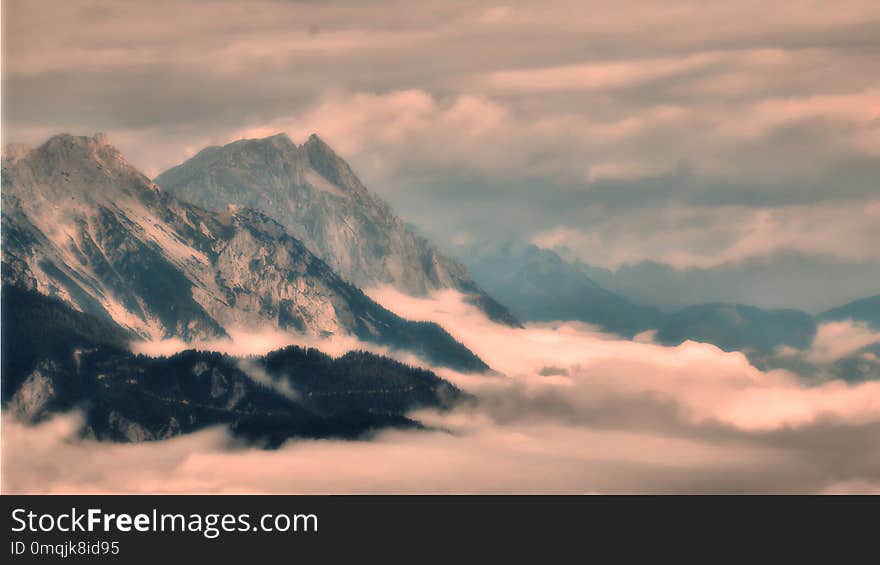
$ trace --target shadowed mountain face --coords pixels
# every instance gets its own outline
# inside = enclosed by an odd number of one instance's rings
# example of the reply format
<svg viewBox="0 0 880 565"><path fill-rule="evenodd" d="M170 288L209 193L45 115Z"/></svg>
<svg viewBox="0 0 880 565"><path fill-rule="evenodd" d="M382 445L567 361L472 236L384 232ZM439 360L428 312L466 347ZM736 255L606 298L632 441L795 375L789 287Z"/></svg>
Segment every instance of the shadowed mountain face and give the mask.
<svg viewBox="0 0 880 565"><path fill-rule="evenodd" d="M640 332L658 327L663 315L658 309L638 305L598 285L576 266L567 262L554 252L533 246L516 246L511 244L491 252L475 252L468 254L467 263L477 280L495 296L510 306L520 319L534 321L576 320L598 325L604 330L630 337Z"/></svg>
<svg viewBox="0 0 880 565"><path fill-rule="evenodd" d="M675 345L690 340L712 343L727 351L765 352L769 353L781 345L803 350L810 346L816 334L816 323L809 314L795 310L765 310L745 305L720 303L688 307L667 316L656 335L656 340L661 343Z"/></svg>
<svg viewBox="0 0 880 565"><path fill-rule="evenodd" d="M830 321L851 320L857 322L864 322L873 329L880 331L880 295L873 296L851 302L842 306L821 313L818 317L820 321Z"/></svg>
<svg viewBox="0 0 880 565"><path fill-rule="evenodd" d="M6 285L3 290L2 395L5 408L24 421L37 421L52 413L78 408L84 411L87 436L124 442L161 439L219 424L227 424L235 434L273 446L291 437L356 437L383 427L410 427L420 425L404 415L409 411L421 407L446 408L463 396L456 388L432 373L368 353L352 352L335 359L315 350L290 347L259 357L240 359L216 353L188 351L163 359L132 355L123 345L128 336L116 324L74 310L60 300Z"/></svg>
<svg viewBox="0 0 880 565"><path fill-rule="evenodd" d="M802 350L810 347L816 333L816 323L809 314L796 310L767 310L749 306L725 303L697 304L667 314L654 307L638 305L594 282L580 263L567 261L554 252L531 245L519 245L511 243L501 247L471 250L466 261L479 282L494 295L514 306L516 315L528 321L576 320L598 325L603 330L629 337L646 330L656 330L655 339L662 344L676 345L688 340L710 343L728 351L739 350L750 352L750 358L758 359L758 354L768 355L781 345ZM864 313L870 310L856 303L853 309Z"/></svg>
<svg viewBox="0 0 880 565"><path fill-rule="evenodd" d="M35 150L8 152L3 159L3 281L59 298L82 311L111 320L135 336L152 339L175 337L190 340L222 336L231 331L276 329L292 333L315 335L351 334L365 340L416 352L431 362L466 370L484 370L487 366L437 325L405 321L366 297L269 217L253 210L234 208L212 213L167 194L127 162L117 150L100 138L58 135Z"/></svg>
<svg viewBox="0 0 880 565"><path fill-rule="evenodd" d="M408 294L421 295L440 289L455 289L461 291L494 320L510 325L519 325L514 317L476 284L462 265L441 253L427 240L413 233L383 200L367 191L347 163L314 134L299 148L284 133L269 138L240 140L222 147L206 148L188 161L159 175L155 181L168 191L207 209L221 210L231 203L260 210L282 224L309 249L321 258L346 280L362 288L390 284Z"/></svg>

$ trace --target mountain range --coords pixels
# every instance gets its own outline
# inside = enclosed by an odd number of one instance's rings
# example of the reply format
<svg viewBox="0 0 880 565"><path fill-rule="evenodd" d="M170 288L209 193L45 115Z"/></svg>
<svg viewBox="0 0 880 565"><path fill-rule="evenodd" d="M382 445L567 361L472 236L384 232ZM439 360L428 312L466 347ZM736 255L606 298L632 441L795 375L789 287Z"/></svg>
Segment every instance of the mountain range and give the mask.
<svg viewBox="0 0 880 565"><path fill-rule="evenodd" d="M853 301L842 306L830 309L818 315L818 319L822 321L829 321L850 320L864 323L875 330L880 331L880 295L875 295L869 297Z"/></svg>
<svg viewBox="0 0 880 565"><path fill-rule="evenodd" d="M470 371L486 370L485 364L436 324L407 321L380 306L340 276L274 220L255 210L234 206L211 212L172 196L137 170L103 136L83 137L59 134L33 150L8 151L3 158L3 282L57 297L79 310L112 320L135 338L150 339L178 338L190 341L226 336L231 332L261 331L269 328L284 332L316 336L349 335L368 341L414 352L430 362Z"/></svg>
<svg viewBox="0 0 880 565"><path fill-rule="evenodd" d="M467 372L484 372L489 367L436 323L404 320L377 303L314 253L282 224L262 212L233 203L211 211L174 196L137 170L105 137L61 134L32 149L21 146L6 147L2 164L3 289L2 398L7 411L26 421L36 421L56 412L77 409L83 413L85 436L118 441L153 441L223 423L236 435L272 447L291 437L358 437L380 428L421 426L406 414L418 407L446 408L466 397L456 387L429 371L359 350L334 358L316 350L292 346L263 355L240 358L218 353L189 350L166 358L133 354L132 342L175 338L192 342L266 330L320 338L343 334L414 354L427 362ZM398 256L386 262L415 260L401 269L414 277L376 282L400 284L416 293L449 287L467 291L473 301L498 313L508 324L519 324L506 310L472 283L465 268L441 256L428 242L413 238L423 254L420 258ZM337 172L319 164L308 172L309 181L326 189L332 182L353 187L348 166L336 162ZM371 224L376 233L361 233L363 246L392 239L400 223L385 205L387 225ZM356 195L365 210L382 205L363 190ZM344 213L334 213L324 201L326 215L347 218ZM276 137L258 143L287 143L289 139Z"/></svg>
<svg viewBox="0 0 880 565"><path fill-rule="evenodd" d="M791 350L805 352L813 345L819 324L831 321L846 320L863 323L877 331L880 326L880 295L861 299L815 315L792 308L761 308L746 304L727 302L694 303L668 311L653 305L640 303L630 297L607 289L591 277L597 271L577 260L567 260L554 251L527 244L508 243L501 245L483 245L460 250L460 255L483 287L511 307L515 315L528 322L545 322L554 320L577 321L593 324L602 330L630 338L645 332L654 342L674 346L689 340L713 344L726 351L742 351L759 368L786 368L811 377L821 369L804 358L794 359L787 353ZM835 376L851 380L860 380L880 375L880 366L874 354L880 345L875 344L853 352L826 369ZM685 285L676 300L686 304L692 300Z"/></svg>
<svg viewBox="0 0 880 565"><path fill-rule="evenodd" d="M658 328L664 314L657 308L635 303L600 286L581 270L551 250L543 249L536 246L509 243L496 247L471 248L461 255L475 277L495 296L513 309L516 316L523 320L541 322L560 320L576 320L598 325L604 330L631 337L643 331Z"/></svg>
<svg viewBox="0 0 880 565"><path fill-rule="evenodd" d="M880 330L880 294L814 315L794 309L761 308L734 302L700 302L680 288L682 307L664 308L603 284L604 272L529 244L471 248L453 260L405 224L383 200L367 190L346 162L315 134L299 147L284 134L208 148L151 181L103 137L60 134L36 148L6 146L2 161L2 365L2 398L6 409L25 420L35 421L55 412L80 408L85 418L84 434L100 439L135 441L160 439L218 424L227 424L234 434L273 447L291 437L358 437L380 428L421 426L407 415L416 407L448 408L468 396L432 372L358 350L335 359L315 349L291 347L247 358L190 350L166 358L133 354L132 341L174 339L195 343L265 330L313 339L346 336L414 354L427 363L467 372L488 372L489 366L435 322L405 320L369 298L362 289L388 285L416 297L453 288L497 323L520 328L521 322L582 321L622 336L674 346L688 340L712 343L727 351L743 351L758 368L784 367L810 376L820 371L807 355L821 323L848 319ZM875 379L880 369L880 343L872 343L834 362L830 374L850 380Z"/></svg>

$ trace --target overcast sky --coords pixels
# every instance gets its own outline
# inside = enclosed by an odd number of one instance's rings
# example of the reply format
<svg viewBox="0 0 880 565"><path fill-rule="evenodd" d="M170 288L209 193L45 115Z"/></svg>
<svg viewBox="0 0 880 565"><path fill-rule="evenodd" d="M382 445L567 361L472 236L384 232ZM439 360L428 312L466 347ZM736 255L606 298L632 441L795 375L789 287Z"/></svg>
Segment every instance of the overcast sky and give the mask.
<svg viewBox="0 0 880 565"><path fill-rule="evenodd" d="M38 143L53 132L102 132L148 174L155 175L207 145L286 131L298 142L315 131L351 163L369 188L388 198L405 218L445 244L517 238L568 248L589 263L612 267L651 258L680 267L707 267L790 251L857 264L880 259L880 1L608 2L385 2L63 1L8 0L3 3L3 140Z"/></svg>

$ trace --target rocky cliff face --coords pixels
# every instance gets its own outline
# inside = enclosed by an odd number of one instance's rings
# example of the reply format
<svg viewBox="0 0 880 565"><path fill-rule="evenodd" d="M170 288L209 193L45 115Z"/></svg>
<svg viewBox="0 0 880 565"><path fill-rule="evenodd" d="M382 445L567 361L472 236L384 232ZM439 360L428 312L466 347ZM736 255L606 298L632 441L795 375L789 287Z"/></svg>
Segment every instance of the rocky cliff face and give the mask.
<svg viewBox="0 0 880 565"><path fill-rule="evenodd" d="M284 134L262 139L240 140L222 147L209 147L186 162L163 173L155 181L166 190L207 209L219 210L231 203L260 210L279 222L348 281L362 288L388 283L409 294L422 295L438 289L458 289L496 321L518 326L516 319L477 285L463 266L441 253L427 240L413 233L383 200L367 191L347 163L335 154L332 149L314 134L299 148Z"/></svg>
<svg viewBox="0 0 880 565"><path fill-rule="evenodd" d="M415 350L431 361L478 370L486 366L440 328L405 321L368 299L361 291L345 281L278 223L254 210L230 207L218 212L207 211L169 195L128 163L104 138L59 135L30 152L20 148L3 154L3 281L59 298L81 310L109 318L133 334L145 338L179 337L187 340L225 335L228 330L263 330L268 327L309 335L351 334L370 341Z"/></svg>

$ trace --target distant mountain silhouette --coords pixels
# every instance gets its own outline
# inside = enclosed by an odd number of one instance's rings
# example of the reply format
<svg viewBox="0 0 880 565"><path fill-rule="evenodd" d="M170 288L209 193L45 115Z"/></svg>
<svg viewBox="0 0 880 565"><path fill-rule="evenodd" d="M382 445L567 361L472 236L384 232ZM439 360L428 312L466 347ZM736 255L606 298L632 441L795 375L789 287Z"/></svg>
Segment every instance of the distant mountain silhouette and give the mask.
<svg viewBox="0 0 880 565"><path fill-rule="evenodd" d="M640 332L659 327L663 316L659 309L636 304L598 285L576 266L566 261L553 251L530 245L509 244L496 248L473 249L464 254L465 260L479 283L511 308L520 319L530 321L575 320L594 324L607 331L630 337Z"/></svg>
<svg viewBox="0 0 880 565"><path fill-rule="evenodd" d="M829 321L850 320L858 322L864 322L874 329L880 331L880 294L869 297L853 301L842 306L825 311L818 316L818 319L822 321Z"/></svg>

